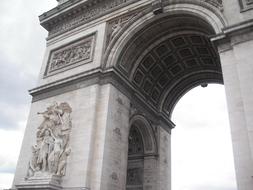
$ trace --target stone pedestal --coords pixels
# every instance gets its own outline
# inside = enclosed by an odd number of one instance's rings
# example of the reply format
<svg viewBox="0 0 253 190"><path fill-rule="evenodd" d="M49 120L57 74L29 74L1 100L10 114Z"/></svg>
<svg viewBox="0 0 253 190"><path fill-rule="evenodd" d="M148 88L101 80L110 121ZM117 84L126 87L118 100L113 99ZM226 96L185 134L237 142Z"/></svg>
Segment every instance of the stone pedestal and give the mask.
<svg viewBox="0 0 253 190"><path fill-rule="evenodd" d="M61 177L59 176L47 174L44 174L40 172L38 173L37 173L32 177L31 177L28 179L24 179L20 184L16 185L16 188L19 190L35 189L42 190L58 190L62 189L61 184Z"/></svg>

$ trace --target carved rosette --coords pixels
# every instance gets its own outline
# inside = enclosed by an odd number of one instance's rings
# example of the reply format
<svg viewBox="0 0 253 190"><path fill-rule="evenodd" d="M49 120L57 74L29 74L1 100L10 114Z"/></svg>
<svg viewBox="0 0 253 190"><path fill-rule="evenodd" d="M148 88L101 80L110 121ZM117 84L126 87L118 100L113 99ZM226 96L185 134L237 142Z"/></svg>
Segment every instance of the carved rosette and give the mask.
<svg viewBox="0 0 253 190"><path fill-rule="evenodd" d="M39 179L51 179L49 180L58 178L55 183L60 184L60 178L65 175L68 156L70 155L71 149L69 146L69 138L72 126L71 115L72 110L68 103L59 103L61 104L55 103L47 108L46 111L37 113L43 117L43 122L38 127L36 137L36 144L32 148L32 155L30 160L28 166L27 176L25 177L26 181L35 181Z"/></svg>
<svg viewBox="0 0 253 190"><path fill-rule="evenodd" d="M57 72L71 68L77 66L91 62L93 58L93 50L95 38L95 34L92 35L77 41L65 46L52 51L50 54L45 74L45 76L57 73Z"/></svg>

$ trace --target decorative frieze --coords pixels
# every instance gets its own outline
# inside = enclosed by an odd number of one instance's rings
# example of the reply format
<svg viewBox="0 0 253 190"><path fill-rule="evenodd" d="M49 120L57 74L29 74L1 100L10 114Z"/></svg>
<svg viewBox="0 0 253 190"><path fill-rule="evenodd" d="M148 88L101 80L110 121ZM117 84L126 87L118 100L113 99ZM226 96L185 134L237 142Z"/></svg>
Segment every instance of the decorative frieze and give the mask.
<svg viewBox="0 0 253 190"><path fill-rule="evenodd" d="M99 0L94 2L87 1L68 12L61 14L58 16L52 17L54 13L55 14L60 10L61 12L64 7L60 8L66 3L60 3L58 7L50 11L53 13L48 12L40 16L41 23L49 32L49 38L53 37L73 29L88 22L92 20L100 17L110 12L135 2L140 1L141 0ZM208 3L218 8L219 9L223 9L222 0L195 0L198 1L203 1ZM169 0L164 0L160 3L173 3L173 1ZM121 26L121 24L114 26L117 28ZM253 0L244 0L250 2ZM51 17L53 18L46 20L46 19ZM150 5L152 7L152 0Z"/></svg>
<svg viewBox="0 0 253 190"><path fill-rule="evenodd" d="M222 0L200 0L206 2L212 5L221 10L223 9L223 5Z"/></svg>
<svg viewBox="0 0 253 190"><path fill-rule="evenodd" d="M51 37L62 33L74 28L87 22L93 19L103 15L108 12L115 9L125 5L131 2L135 2L140 0L105 0L103 1L95 2L94 5L86 5L84 6L83 10L79 8L78 10L75 10L75 14L71 14L67 16L64 20L60 20L56 23L50 25L49 37Z"/></svg>
<svg viewBox="0 0 253 190"><path fill-rule="evenodd" d="M117 34L129 23L137 16L139 12L135 12L130 14L129 14L121 16L122 17L117 17L117 18L112 20L108 22L107 29L107 38L106 45L107 47L110 42L116 35Z"/></svg>
<svg viewBox="0 0 253 190"><path fill-rule="evenodd" d="M95 39L95 35L91 35L93 36L86 37L82 39L52 51L50 54L48 64L46 69L45 76L57 73L59 71L61 71L69 68L72 67L78 66L82 64L85 64L92 61L93 57L93 50Z"/></svg>

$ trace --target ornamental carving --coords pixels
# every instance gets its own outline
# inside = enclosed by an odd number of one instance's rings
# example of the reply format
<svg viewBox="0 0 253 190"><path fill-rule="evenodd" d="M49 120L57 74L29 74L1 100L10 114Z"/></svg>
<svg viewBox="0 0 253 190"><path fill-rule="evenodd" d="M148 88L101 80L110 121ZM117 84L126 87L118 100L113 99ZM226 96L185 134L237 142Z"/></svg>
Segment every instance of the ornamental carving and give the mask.
<svg viewBox="0 0 253 190"><path fill-rule="evenodd" d="M59 35L70 30L86 23L94 19L98 18L115 10L128 5L132 3L138 2L140 0L105 0L101 1L97 1L93 2L89 1L85 2L83 5L72 10L72 12L68 12L68 16L58 17L50 21L43 23L43 25L49 32L49 38ZM223 6L222 4L222 0L195 0L198 1L203 1L208 3L222 10ZM164 4L173 2L169 0L163 0ZM42 14L41 19L42 21L48 17L43 15ZM114 27L116 28L121 26L119 25L118 25ZM244 0L247 1L252 1L250 0ZM59 3L62 4L64 3Z"/></svg>
<svg viewBox="0 0 253 190"><path fill-rule="evenodd" d="M123 16L115 19L111 21L109 21L107 29L108 33L107 34L107 44L106 42L107 46L110 42L116 35L117 34L122 30L122 28L132 21L138 14L136 11L135 13L126 15Z"/></svg>
<svg viewBox="0 0 253 190"><path fill-rule="evenodd" d="M67 159L71 152L71 148L69 146L69 138L72 126L71 118L71 114L72 110L68 103L61 103L59 104L55 102L54 104L48 107L46 111L37 113L43 117L43 122L38 127L36 137L36 144L32 146L32 156L29 162L29 164L26 179L27 180L34 176L39 177L44 176L58 176L60 177L65 175L66 171Z"/></svg>
<svg viewBox="0 0 253 190"><path fill-rule="evenodd" d="M78 13L71 16L66 17L65 21L60 21L56 24L53 25L49 33L49 36L54 36L67 31L71 29L81 25L108 12L112 10L130 2L135 2L139 0L108 0L106 1L101 1L94 4L96 5L90 6L86 6L86 8Z"/></svg>
<svg viewBox="0 0 253 190"><path fill-rule="evenodd" d="M132 127L129 134L129 140L128 155L131 156L140 155L144 153L144 147L142 137L140 133L136 127Z"/></svg>
<svg viewBox="0 0 253 190"><path fill-rule="evenodd" d="M131 186L142 185L143 183L143 168L128 168L127 171L127 185L129 186L133 185Z"/></svg>
<svg viewBox="0 0 253 190"><path fill-rule="evenodd" d="M92 61L93 55L94 37L95 39L94 35L90 37L87 37L83 39L61 48L56 50L53 50L50 55L47 70L45 74L46 75L57 72L59 70L72 66L78 66L78 65L87 63Z"/></svg>
<svg viewBox="0 0 253 190"><path fill-rule="evenodd" d="M212 5L221 10L223 9L223 5L222 0L201 0L208 3Z"/></svg>

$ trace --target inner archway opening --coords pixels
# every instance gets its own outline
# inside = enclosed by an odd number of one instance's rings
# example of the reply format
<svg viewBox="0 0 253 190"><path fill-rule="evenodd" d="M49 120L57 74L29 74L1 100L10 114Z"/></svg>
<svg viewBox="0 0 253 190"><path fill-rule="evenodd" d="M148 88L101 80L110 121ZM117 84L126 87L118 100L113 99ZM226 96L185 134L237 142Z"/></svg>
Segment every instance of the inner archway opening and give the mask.
<svg viewBox="0 0 253 190"><path fill-rule="evenodd" d="M138 128L134 125L133 125L130 130L128 142L128 157L127 176L127 183L126 190L144 189L143 188L143 183L144 157L144 152L143 139L141 133Z"/></svg>
<svg viewBox="0 0 253 190"><path fill-rule="evenodd" d="M224 86L220 85L208 85L207 88L196 87L183 96L177 104L172 115L172 121L176 124L176 128L172 130L172 183L172 190L196 190L200 189L211 190L236 190L236 184L231 139L226 104L225 97Z"/></svg>
<svg viewBox="0 0 253 190"><path fill-rule="evenodd" d="M173 130L178 129L178 123L172 119L177 125L176 129L173 129L174 124L171 121L172 113L176 104L186 92L195 87L200 85L204 86L211 83L219 84L223 84L222 71L219 54L217 48L210 39L216 32L207 20L194 14L188 14L182 11L182 14L164 14L159 17L155 17L148 22L144 23L128 36L127 40L120 41L123 45L117 52L115 60L115 70L124 80L131 89L131 98L143 108L144 112L149 112L153 116L154 124L164 129L170 134L171 129L173 138ZM158 165L161 170L170 160L170 155L166 155L167 157L161 161L162 155L158 150L157 159L165 165ZM169 182L163 184L166 189L170 189L170 173L166 173L166 178ZM163 142L159 141L161 139L158 135L157 138L160 143L158 149L166 142L166 137ZM155 120L164 121L165 125L159 126L161 124ZM153 179L162 179L163 174ZM186 189L172 189L175 190L188 190ZM172 171L169 167L165 170ZM145 157L144 159L144 169L145 167Z"/></svg>
<svg viewBox="0 0 253 190"><path fill-rule="evenodd" d="M142 115L137 114L131 119L131 123L130 128L128 139L128 158L127 167L126 186L126 190L139 190L146 189L153 186L155 188L156 180L149 179L150 177L154 179L157 174L157 153L158 155L156 139L154 131L152 127L146 118Z"/></svg>

